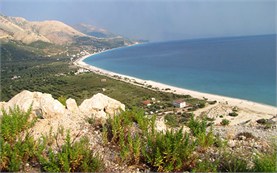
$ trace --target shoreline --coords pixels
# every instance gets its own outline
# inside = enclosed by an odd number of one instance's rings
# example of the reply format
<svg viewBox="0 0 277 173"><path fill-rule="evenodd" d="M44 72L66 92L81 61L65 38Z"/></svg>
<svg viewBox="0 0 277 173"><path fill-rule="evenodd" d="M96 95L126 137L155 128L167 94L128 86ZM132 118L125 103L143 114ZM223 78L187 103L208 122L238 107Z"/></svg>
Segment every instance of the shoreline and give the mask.
<svg viewBox="0 0 277 173"><path fill-rule="evenodd" d="M177 87L149 80L146 80L130 76L117 73L96 67L88 64L84 62L85 59L91 56L102 53L102 52L86 55L74 61L73 64L81 68L83 68L95 73L98 74L113 78L127 83L146 88L162 92L168 92L180 95L190 95L195 98L201 99L206 98L210 101L215 101L215 100L219 103L225 104L228 106L243 108L244 109L254 111L258 113L263 113L273 115L277 115L277 107L272 106L247 100L236 98L207 93L200 92ZM105 50L108 51L110 50Z"/></svg>

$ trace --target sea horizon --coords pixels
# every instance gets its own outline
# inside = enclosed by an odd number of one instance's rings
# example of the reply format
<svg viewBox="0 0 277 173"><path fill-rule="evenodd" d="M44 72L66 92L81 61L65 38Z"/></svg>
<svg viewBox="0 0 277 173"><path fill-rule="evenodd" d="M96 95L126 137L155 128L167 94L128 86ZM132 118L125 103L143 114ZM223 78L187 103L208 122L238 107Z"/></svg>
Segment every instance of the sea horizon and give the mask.
<svg viewBox="0 0 277 173"><path fill-rule="evenodd" d="M145 80L149 80L184 89L221 96L246 100L272 106L276 106L276 70L274 65L276 64L275 55L276 50L275 46L276 34L269 34L265 35L244 36L228 37L223 37L196 39L177 40L162 42L151 42L112 49L93 55L85 59L84 62L90 65L106 70L124 75L131 76ZM230 56L225 57L230 50L230 45L233 45L232 52L237 52L233 49L241 49L248 48L248 50L241 53L244 58L240 59L232 59L235 61L230 61ZM269 53L265 57L257 56L253 59L256 63L251 62L248 66L246 62L251 60L251 57L245 55L265 54L265 52ZM179 60L180 64L175 62L173 68L169 67L171 62L167 59L174 61ZM242 55L236 54L232 58L237 58ZM238 68L230 68L229 65L233 67L239 64ZM213 54L217 49L220 53ZM218 62L219 59L220 64L213 64ZM196 49L191 54L192 49ZM203 63L198 61L203 59ZM197 61L192 60L196 57ZM233 62L238 60L237 64ZM200 48L205 50L199 51ZM217 54L221 55L220 59ZM207 60L211 60L210 64ZM212 56L216 58L209 58Z"/></svg>

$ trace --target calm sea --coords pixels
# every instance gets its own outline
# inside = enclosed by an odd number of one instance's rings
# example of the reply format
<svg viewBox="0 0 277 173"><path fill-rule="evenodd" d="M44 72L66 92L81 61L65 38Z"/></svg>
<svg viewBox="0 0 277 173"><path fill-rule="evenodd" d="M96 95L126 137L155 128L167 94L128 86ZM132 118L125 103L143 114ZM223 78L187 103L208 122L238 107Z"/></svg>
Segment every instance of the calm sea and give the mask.
<svg viewBox="0 0 277 173"><path fill-rule="evenodd" d="M151 80L179 87L193 90L203 92L232 97L244 99L271 105L276 105L276 35L264 35L260 36L234 37L226 38L199 39L153 43L149 43L111 50L90 57L85 60L86 63L111 71L148 80Z"/></svg>

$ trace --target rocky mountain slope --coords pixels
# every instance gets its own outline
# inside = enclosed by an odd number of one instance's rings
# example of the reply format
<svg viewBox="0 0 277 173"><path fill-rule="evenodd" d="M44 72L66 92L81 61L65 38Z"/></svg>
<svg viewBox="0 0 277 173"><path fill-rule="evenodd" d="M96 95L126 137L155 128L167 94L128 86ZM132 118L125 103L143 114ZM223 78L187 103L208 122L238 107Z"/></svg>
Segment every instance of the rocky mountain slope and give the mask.
<svg viewBox="0 0 277 173"><path fill-rule="evenodd" d="M4 60L18 59L18 55L13 54L18 50L22 52L29 52L29 54L33 54L38 56L63 58L66 57L77 57L77 53L81 56L85 54L92 53L108 49L131 45L137 42L113 34L105 30L94 27L90 25L83 24L76 27L78 30L74 29L74 28L59 21L50 20L48 21L29 21L21 17L11 17L0 14L0 40L2 44L1 52L4 52Z"/></svg>
<svg viewBox="0 0 277 173"><path fill-rule="evenodd" d="M99 38L112 38L117 37L121 38L123 37L112 33L105 29L96 27L95 26L83 23L81 23L79 24L73 25L73 28L77 29L75 30L81 31L81 32L86 34L92 36Z"/></svg>
<svg viewBox="0 0 277 173"><path fill-rule="evenodd" d="M29 44L38 41L46 42L50 43L59 44L72 43L75 37L82 37L86 35L61 22L57 21L44 21L40 22L40 21L33 22L20 17L11 17L0 15L0 29L1 33L0 38L4 39L5 38L11 40L19 41L23 43Z"/></svg>

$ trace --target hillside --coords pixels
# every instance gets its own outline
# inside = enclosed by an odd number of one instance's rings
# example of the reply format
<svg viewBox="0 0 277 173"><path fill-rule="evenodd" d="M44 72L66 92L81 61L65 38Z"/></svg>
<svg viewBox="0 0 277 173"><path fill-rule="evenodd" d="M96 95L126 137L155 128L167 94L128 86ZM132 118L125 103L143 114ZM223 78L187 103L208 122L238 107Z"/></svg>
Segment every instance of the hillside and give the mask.
<svg viewBox="0 0 277 173"><path fill-rule="evenodd" d="M4 53L1 58L3 60L11 60L16 57L18 60L17 51L18 49L21 52L28 52L35 55L39 56L52 57L75 57L82 56L85 54L97 52L103 50L130 45L134 44L136 42L124 38L120 36L115 36L109 32L105 30L96 28L89 25L83 24L82 26L89 28L89 30L80 29L79 31L68 25L59 21L50 20L48 21L29 21L21 17L12 17L0 15L0 40L2 44L1 49ZM105 36L98 38L89 33L93 31L100 33ZM86 33L82 33L82 31L86 31ZM80 52L84 52L81 55Z"/></svg>
<svg viewBox="0 0 277 173"><path fill-rule="evenodd" d="M95 26L83 23L79 23L81 24L72 25L74 26L72 27L79 31L88 35L93 36L99 38L108 38L121 37L121 38L123 37L112 33L105 29L96 27Z"/></svg>
<svg viewBox="0 0 277 173"><path fill-rule="evenodd" d="M0 113L1 136L0 171L41 172L185 172L276 172L276 145L262 135L266 133L272 137L277 133L273 131L264 129L260 127L247 127L248 131L244 126L230 126L218 132L213 131L213 125L209 124L206 119L202 120L191 115L185 122L184 126L173 128L167 125L166 121L155 115L146 115L144 111L137 108L125 110L125 105L116 100L99 93L85 100L78 106L74 99L54 99L50 93L32 92L25 90L15 96L7 102L0 102L0 108L4 111ZM244 131L235 131L239 128Z"/></svg>
<svg viewBox="0 0 277 173"><path fill-rule="evenodd" d="M1 15L0 18L0 22L1 38L6 38L10 40L19 41L23 43L28 44L38 41L41 41L56 44L62 44L73 43L76 36L77 37L81 37L86 36L86 35L61 22L57 21L45 21L39 22L41 21L32 22L20 17L10 17Z"/></svg>

